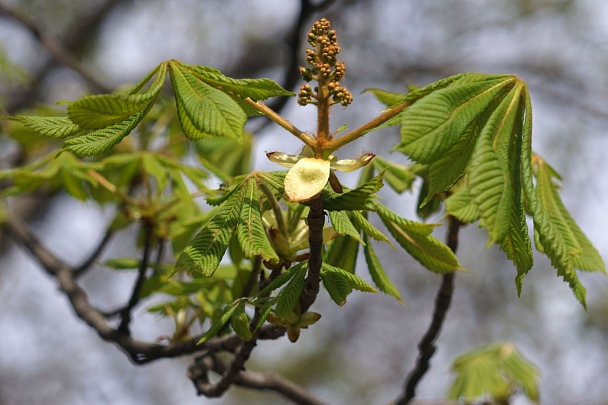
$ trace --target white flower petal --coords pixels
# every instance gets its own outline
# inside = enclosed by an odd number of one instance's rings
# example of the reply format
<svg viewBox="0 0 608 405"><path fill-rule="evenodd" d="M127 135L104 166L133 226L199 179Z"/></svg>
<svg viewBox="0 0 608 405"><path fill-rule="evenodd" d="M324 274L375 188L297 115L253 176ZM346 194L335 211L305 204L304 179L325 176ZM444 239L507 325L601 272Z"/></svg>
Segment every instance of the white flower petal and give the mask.
<svg viewBox="0 0 608 405"><path fill-rule="evenodd" d="M302 157L301 155L293 155L281 152L267 152L266 154L268 159L273 162L278 164L284 167L290 168L294 166Z"/></svg>
<svg viewBox="0 0 608 405"><path fill-rule="evenodd" d="M347 159L332 161L331 165L331 169L333 169L344 172L350 172L356 170L365 166L376 156L372 153L368 153L363 155L356 159Z"/></svg>
<svg viewBox="0 0 608 405"><path fill-rule="evenodd" d="M292 202L301 202L309 200L323 190L329 178L330 170L330 162L326 160L311 158L301 158L291 169L285 178L285 191L287 195Z"/></svg>

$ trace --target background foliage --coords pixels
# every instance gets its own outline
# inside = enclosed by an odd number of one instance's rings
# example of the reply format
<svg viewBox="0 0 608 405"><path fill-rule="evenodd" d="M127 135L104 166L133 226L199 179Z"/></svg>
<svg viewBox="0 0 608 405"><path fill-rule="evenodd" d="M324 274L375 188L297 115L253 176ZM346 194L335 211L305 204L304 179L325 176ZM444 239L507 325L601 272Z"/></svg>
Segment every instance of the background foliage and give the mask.
<svg viewBox="0 0 608 405"><path fill-rule="evenodd" d="M513 72L528 81L535 106L535 148L564 175L564 200L605 258L607 244L601 234L605 221L602 172L606 113L602 20L606 15L601 2L550 1L486 2L461 1L448 5L412 2L337 2L325 12L341 33L342 54L348 65L348 84L356 98L354 106L336 115L354 127L382 107L370 96L356 96L365 87L397 88L407 83L423 84L461 71ZM465 228L459 256L462 266L473 271L458 280L456 296L432 371L421 388L421 396L436 396L437 389L445 393L448 364L456 354L483 342L511 340L542 369L544 401L550 402L596 402L608 395L603 386L587 384L608 364L602 350L606 334L606 281L589 283L588 313L583 312L545 259L539 256L518 301L513 286L514 269L495 248L482 250L486 235L473 227ZM107 87L138 79L163 59L178 58L189 63L215 66L232 77L273 77L281 84L284 63L289 53L282 40L294 24L298 3L281 1L273 7L254 4L244 13L233 12L240 2L227 2L221 9L204 2L181 2L179 9L164 2L109 1L107 15L88 7L104 7L104 3L58 2L49 10L45 2L20 1L13 4L29 11L32 16L46 16L45 25L71 45L93 70L104 72L95 78ZM58 403L86 401L117 403L135 398L166 398L166 402L192 400L192 388L183 377L183 363L168 371L164 365L133 370L124 357L73 320L65 304L48 280L13 250L3 260L0 292L3 302L0 322L11 331L0 355L1 393L9 404L15 398L38 398L40 394L25 388L24 378L35 376L41 391ZM413 347L426 326L437 282L419 267L399 257L392 266L384 263L410 306L407 310L389 297L352 296L345 308L323 307L324 319L332 319L297 345L284 348L290 362L278 362L276 367L307 382L319 395L335 391L340 399L379 403L388 400L413 362ZM30 105L37 97L47 101L78 98L91 85L63 67L47 66L47 57L24 29L7 20L0 30L7 55L40 79L23 87L14 86L15 79L4 81L5 108ZM110 215L99 207L80 205L62 195L52 197L37 216L36 229L54 250L71 259L75 250L86 252L101 236L99 226ZM128 297L131 276L125 273L117 283L110 274L90 274L84 280L95 302L113 307ZM399 139L395 131L385 130L385 135L375 135L364 148L382 154ZM286 115L302 127L314 121L313 111L288 105ZM274 130L269 127L255 138L257 157L273 148ZM414 211L415 201L387 200L388 205L405 216ZM154 318L135 332L149 337L157 334ZM67 387L58 387L52 377L59 367L65 372ZM14 148L2 139L2 162L10 162ZM88 24L84 33L78 32L81 21L98 17L101 25ZM380 245L376 248L383 258L394 255L389 247ZM159 13L167 17L160 26L152 19ZM238 392L222 401L239 403ZM255 167L276 169L259 160ZM268 363L262 352L253 360ZM369 373L369 364L379 364L375 373ZM110 254L129 257L118 248ZM323 371L309 376L308 367ZM480 268L478 263L489 263L492 269ZM274 341L267 349L276 353ZM72 360L78 352L83 362ZM286 149L292 140L285 135ZM98 366L106 377L99 379Z"/></svg>

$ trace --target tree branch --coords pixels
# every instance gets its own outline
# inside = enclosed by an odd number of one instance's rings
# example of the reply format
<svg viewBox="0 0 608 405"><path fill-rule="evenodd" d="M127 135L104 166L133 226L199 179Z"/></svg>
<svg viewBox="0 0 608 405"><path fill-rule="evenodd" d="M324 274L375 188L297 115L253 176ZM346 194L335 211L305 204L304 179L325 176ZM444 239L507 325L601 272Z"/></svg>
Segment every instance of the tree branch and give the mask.
<svg viewBox="0 0 608 405"><path fill-rule="evenodd" d="M305 313L315 301L319 291L320 283L320 272L322 264L323 229L325 222L325 215L323 209L323 200L321 194L310 201L310 209L308 217L309 235L309 242L310 250L308 264L308 273L304 285L304 289L300 298L300 307L301 313Z"/></svg>
<svg viewBox="0 0 608 405"><path fill-rule="evenodd" d="M56 278L59 283L61 289L66 295L77 316L94 329L103 340L114 343L120 347L130 358L136 364L145 364L161 358L172 358L203 351L225 351L234 352L242 342L238 336L233 333L220 337L213 338L199 345L201 336L196 336L184 341L163 345L133 339L125 333L121 333L109 325L103 313L89 303L86 293L77 283L74 277L74 269L45 248L24 222L17 217L9 214L6 219L9 230L14 235L14 239L22 244L42 266L48 274ZM286 333L286 329L269 324L261 326L257 338L263 340L277 339Z"/></svg>
<svg viewBox="0 0 608 405"><path fill-rule="evenodd" d="M406 405L414 398L417 385L428 370L430 366L430 360L436 349L435 342L438 337L450 305L453 291L454 272L443 275L442 282L435 299L435 306L432 321L427 331L424 335L418 346L419 350L419 354L414 367L406 379L402 396L396 401L396 405ZM446 244L455 254L458 244L458 235L461 224L454 216L448 216L448 232L446 238Z"/></svg>
<svg viewBox="0 0 608 405"><path fill-rule="evenodd" d="M142 232L144 233L144 240L143 253L138 272L138 276L133 288L131 296L125 308L120 311L121 318L121 322L118 328L119 332L129 335L130 334L129 325L131 321L131 311L136 306L139 301L142 287L146 279L146 274L150 257L150 253L153 243L153 224L144 221L142 228Z"/></svg>
<svg viewBox="0 0 608 405"><path fill-rule="evenodd" d="M303 405L324 405L325 403L315 397L304 388L285 378L277 374L261 373L241 370L236 377L235 384L241 386L261 390L272 390L282 395L295 403ZM225 374L227 366L213 353L208 353L198 357L188 370L188 377L192 380L196 387L198 392L202 393L209 381L208 371L213 371L219 374Z"/></svg>
<svg viewBox="0 0 608 405"><path fill-rule="evenodd" d="M78 266L74 270L74 276L77 280L80 276L90 268L103 252L106 247L113 237L114 233L109 227L102 239L98 245L88 257Z"/></svg>

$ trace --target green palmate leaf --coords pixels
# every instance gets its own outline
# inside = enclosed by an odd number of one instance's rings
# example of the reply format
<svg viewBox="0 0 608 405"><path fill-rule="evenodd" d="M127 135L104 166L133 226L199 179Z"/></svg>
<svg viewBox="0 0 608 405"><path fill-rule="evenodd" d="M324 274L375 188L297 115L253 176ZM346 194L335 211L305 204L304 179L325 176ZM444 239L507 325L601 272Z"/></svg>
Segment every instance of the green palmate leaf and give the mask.
<svg viewBox="0 0 608 405"><path fill-rule="evenodd" d="M20 115L20 116L9 117L9 119L20 122L28 128L40 135L55 138L66 138L76 134L82 130L79 126L75 124L66 117L53 117L31 116L24 116Z"/></svg>
<svg viewBox="0 0 608 405"><path fill-rule="evenodd" d="M346 212L342 211L330 211L329 214L333 228L334 228L335 232L341 235L348 236L352 238L360 243L364 244L364 243L360 236L360 232L354 227Z"/></svg>
<svg viewBox="0 0 608 405"><path fill-rule="evenodd" d="M266 234L263 224L260 206L260 194L257 185L257 180L252 176L250 176L243 187L243 205L241 211L240 221L237 231L238 239L246 257L251 258L256 256L260 256L271 263L275 263L280 260L273 248Z"/></svg>
<svg viewBox="0 0 608 405"><path fill-rule="evenodd" d="M367 235L364 235L364 240L366 243L364 250L367 266L373 281L380 291L393 296L401 302L405 304L398 289L387 276L383 268L381 263L374 250L372 244Z"/></svg>
<svg viewBox="0 0 608 405"><path fill-rule="evenodd" d="M558 272L570 286L578 300L585 306L585 289L579 280L575 269L606 272L604 263L601 257L570 215L559 196L558 189L552 178L557 178L555 171L543 160L536 155L533 159L534 163L534 173L537 180L536 188L530 190L529 185L526 191L526 196L534 221L537 236L538 248L547 255Z"/></svg>
<svg viewBox="0 0 608 405"><path fill-rule="evenodd" d="M321 278L325 287L333 301L340 306L345 305L347 296L355 289L360 291L377 293L377 291L367 282L358 276L323 262L321 270Z"/></svg>
<svg viewBox="0 0 608 405"><path fill-rule="evenodd" d="M146 76L144 80L134 88L130 94L113 94L88 96L76 101L68 106L68 116L71 121L84 129L96 130L104 128L128 119L131 116L148 109L158 96L165 80L167 69L166 63L162 63ZM134 94L155 74L156 78L148 90L141 94Z"/></svg>
<svg viewBox="0 0 608 405"><path fill-rule="evenodd" d="M293 312L297 305L303 290L305 277L307 269L307 266L298 265L296 269L293 273L293 276L278 295L276 300L277 302L275 312L278 317L285 317Z"/></svg>
<svg viewBox="0 0 608 405"><path fill-rule="evenodd" d="M205 83L192 73L191 70L178 62L172 61L169 65L169 72L175 93L178 116L185 134L189 139L196 140L216 136L223 136L241 140L243 129L247 116L240 106L227 94Z"/></svg>
<svg viewBox="0 0 608 405"><path fill-rule="evenodd" d="M339 235L331 241L324 257L324 262L336 267L340 268L350 273L354 273L358 254L359 242L352 238L347 236Z"/></svg>
<svg viewBox="0 0 608 405"><path fill-rule="evenodd" d="M453 216L463 223L473 223L480 219L479 211L467 187L462 187L457 190L445 200L446 206L446 214Z"/></svg>
<svg viewBox="0 0 608 405"><path fill-rule="evenodd" d="M395 247L392 243L382 232L372 225L362 213L357 211L351 211L351 217L353 221L364 233L366 235L378 241L387 242L391 247Z"/></svg>
<svg viewBox="0 0 608 405"><path fill-rule="evenodd" d="M373 195L381 189L383 185L383 178L384 174L380 173L370 181L359 187L347 191L341 194L334 193L329 187L326 187L322 194L324 202L323 208L328 211L340 211L344 210L348 211L359 210L365 211L373 209L374 205Z"/></svg>
<svg viewBox="0 0 608 405"><path fill-rule="evenodd" d="M457 270L462 270L454 253L444 244L431 235L433 229L440 224L426 224L414 222L398 216L387 208L376 203L377 211L382 221L391 234L404 249L421 264L428 269L434 272L443 274Z"/></svg>
<svg viewBox="0 0 608 405"><path fill-rule="evenodd" d="M238 304L230 319L232 328L237 335L244 341L248 341L252 339L252 334L249 327L249 319L245 311L245 302L243 301Z"/></svg>
<svg viewBox="0 0 608 405"><path fill-rule="evenodd" d="M428 203L435 195L448 189L456 183L464 174L477 144L478 137L485 131L486 139L492 137L491 128L510 136L509 126L494 125L499 119L501 113L496 113L493 121L487 120L495 109L499 100L510 97L504 96L516 86L520 91L526 86L516 76L471 73L462 75L444 85L434 86L433 92L425 88L413 92L422 91L426 94L417 100L400 114L402 122L401 143L394 148L404 153L417 162L429 164L428 190L422 204ZM518 100L518 94L510 96Z"/></svg>
<svg viewBox="0 0 608 405"><path fill-rule="evenodd" d="M213 325L201 338L198 343L199 344L203 343L211 338L216 336L224 327L230 320L235 312L236 312L239 306L238 304L236 305L231 305L226 308L219 316L217 320Z"/></svg>
<svg viewBox="0 0 608 405"><path fill-rule="evenodd" d="M137 113L120 122L103 129L86 134L75 138L67 139L64 143L64 150L70 151L79 155L85 156L89 156L101 154L107 151L117 144L132 131L143 118L147 111L145 110Z"/></svg>
<svg viewBox="0 0 608 405"><path fill-rule="evenodd" d="M190 273L195 272L200 273L204 276L209 276L213 275L229 245L232 236L239 222L241 209L243 205L243 193L238 193L234 194L231 198L227 200L217 213L203 228L195 237L178 258L176 265L176 271L185 270Z"/></svg>

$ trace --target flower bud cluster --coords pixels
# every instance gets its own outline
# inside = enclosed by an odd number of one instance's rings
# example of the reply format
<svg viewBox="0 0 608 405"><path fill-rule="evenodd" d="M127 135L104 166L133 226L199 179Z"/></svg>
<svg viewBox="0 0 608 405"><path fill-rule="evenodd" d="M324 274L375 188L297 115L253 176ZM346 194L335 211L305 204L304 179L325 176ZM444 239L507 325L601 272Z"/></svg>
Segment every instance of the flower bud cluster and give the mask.
<svg viewBox="0 0 608 405"><path fill-rule="evenodd" d="M311 67L300 67L300 73L304 81L308 82L316 79L322 85L327 86L333 104L339 103L345 107L352 102L352 96L348 89L340 85L340 80L344 77L346 69L344 63L337 60L337 55L340 51L340 47L338 44L336 31L331 29L330 21L322 19L313 24L312 28L307 37L309 43L314 49L306 49L306 61ZM304 84L301 88L299 94L298 101L299 105L316 104L318 88L312 89L310 85Z"/></svg>

